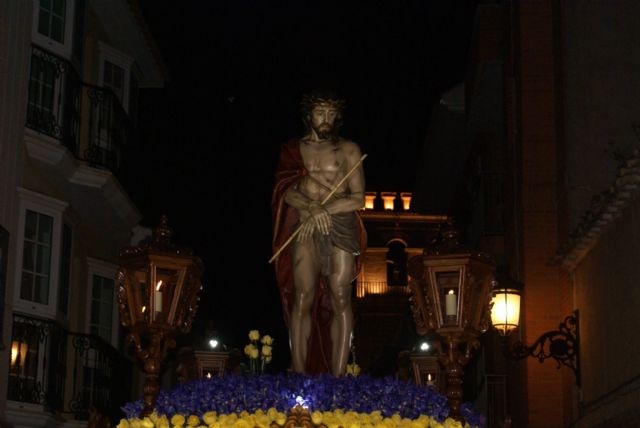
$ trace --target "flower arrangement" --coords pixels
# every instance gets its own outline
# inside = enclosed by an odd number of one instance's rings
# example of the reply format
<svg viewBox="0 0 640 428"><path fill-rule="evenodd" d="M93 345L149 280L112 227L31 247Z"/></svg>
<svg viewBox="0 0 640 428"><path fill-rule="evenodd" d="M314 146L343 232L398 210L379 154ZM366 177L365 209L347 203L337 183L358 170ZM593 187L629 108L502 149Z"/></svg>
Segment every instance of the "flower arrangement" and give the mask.
<svg viewBox="0 0 640 428"><path fill-rule="evenodd" d="M202 416L177 414L169 418L165 415L160 416L156 413L142 419L136 418L121 420L117 427L122 428L222 428L272 428L274 423L279 427L283 427L287 419L286 415L271 407L268 411L256 410L253 414L243 410L240 414L233 413L219 415L213 411L206 412ZM431 416L423 415L415 419L401 418L397 413L389 417L384 417L379 410L369 413L360 413L338 409L334 411L315 411L311 413L311 421L317 426L324 424L327 428L340 427L358 428L362 427L381 428L465 428L471 426L467 423L463 424L448 417L442 423Z"/></svg>
<svg viewBox="0 0 640 428"><path fill-rule="evenodd" d="M305 406L318 417L318 412L322 413L322 421L330 427L369 426L376 428L411 428L444 427L451 428L464 426L448 418L449 410L446 397L437 393L433 389L389 378L379 379L363 375L358 377L348 376L338 378L328 375L313 377L295 374L288 375L230 376L196 380L181 385L171 391L161 391L157 400L155 421L151 418L146 422L136 419L143 406L142 401L127 404L123 409L131 424L144 424L130 428L173 427L206 425L210 428L246 428L261 427L268 417L278 425L284 424L284 416L287 411L297 405ZM470 427L484 427L484 419L465 403L460 411ZM345 422L347 417L354 425L340 425ZM209 421L203 420L206 414Z"/></svg>
<svg viewBox="0 0 640 428"><path fill-rule="evenodd" d="M249 358L249 371L252 373L264 373L265 366L271 362L272 356L273 339L268 335L260 336L259 330L250 330L248 335L250 343L244 347L244 352Z"/></svg>

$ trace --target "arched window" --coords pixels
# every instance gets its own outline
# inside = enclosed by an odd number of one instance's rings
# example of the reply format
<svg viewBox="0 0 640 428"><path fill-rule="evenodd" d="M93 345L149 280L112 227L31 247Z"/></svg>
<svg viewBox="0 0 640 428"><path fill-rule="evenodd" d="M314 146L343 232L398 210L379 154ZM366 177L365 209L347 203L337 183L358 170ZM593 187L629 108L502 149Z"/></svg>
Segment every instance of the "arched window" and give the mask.
<svg viewBox="0 0 640 428"><path fill-rule="evenodd" d="M388 250L386 254L387 272L387 282L388 286L405 286L408 284L407 275L407 260L408 258L406 250L407 246L405 242L399 239L393 239L388 244Z"/></svg>

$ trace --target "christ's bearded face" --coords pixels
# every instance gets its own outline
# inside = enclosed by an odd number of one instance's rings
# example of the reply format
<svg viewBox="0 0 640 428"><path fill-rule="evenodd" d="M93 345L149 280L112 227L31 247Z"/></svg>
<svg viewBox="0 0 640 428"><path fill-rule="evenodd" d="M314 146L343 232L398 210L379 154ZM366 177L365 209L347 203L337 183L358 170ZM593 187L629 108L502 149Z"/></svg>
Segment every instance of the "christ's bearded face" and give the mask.
<svg viewBox="0 0 640 428"><path fill-rule="evenodd" d="M310 114L310 125L320 139L324 140L329 139L334 136L335 129L334 125L339 114L338 108L325 103L314 106Z"/></svg>

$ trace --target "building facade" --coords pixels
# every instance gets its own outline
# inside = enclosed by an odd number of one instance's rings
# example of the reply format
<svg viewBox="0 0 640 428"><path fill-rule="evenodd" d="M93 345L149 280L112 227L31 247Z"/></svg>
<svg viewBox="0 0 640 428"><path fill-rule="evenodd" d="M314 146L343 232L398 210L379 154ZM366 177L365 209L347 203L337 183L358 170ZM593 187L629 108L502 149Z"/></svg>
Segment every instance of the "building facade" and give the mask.
<svg viewBox="0 0 640 428"><path fill-rule="evenodd" d="M146 234L138 225L141 216L117 177L127 163L127 148L136 143L136 114L139 89L161 87L168 77L134 1L32 0L0 2L0 168L2 175L0 187L0 320L1 324L0 379L0 413L11 426L41 426L84 425L92 408L115 418L119 406L130 397L130 364L122 358L114 279L120 248L129 244L136 233Z"/></svg>
<svg viewBox="0 0 640 428"><path fill-rule="evenodd" d="M512 279L523 284L520 328L507 344L519 339L529 346L544 333L557 329L566 317L577 310L579 326L579 379L566 367L557 370L553 360L540 364L535 357L516 362L500 356L501 341L495 334L487 336L490 370L507 376L509 393L508 414L513 427L577 427L638 426L640 415L634 404L638 398L639 344L625 326L638 324L636 283L639 276L637 241L639 138L637 119L640 113L636 71L640 58L634 44L640 34L633 17L640 13L637 2L620 0L611 2L549 1L524 2L512 1L485 2L478 6L464 93L463 157L466 175L459 183L453 215L464 220L468 242L493 254Z"/></svg>
<svg viewBox="0 0 640 428"><path fill-rule="evenodd" d="M367 251L362 255L362 267L354 288L354 307L355 321L353 342L355 347L357 361L364 371L373 375L382 376L397 374L398 353L414 348L417 338L409 300L411 294L407 269L407 262L414 256L421 255L425 246L438 235L440 227L447 222L448 216L421 214L411 208L412 193L406 192L367 192L365 196L365 208L361 213L368 237Z"/></svg>

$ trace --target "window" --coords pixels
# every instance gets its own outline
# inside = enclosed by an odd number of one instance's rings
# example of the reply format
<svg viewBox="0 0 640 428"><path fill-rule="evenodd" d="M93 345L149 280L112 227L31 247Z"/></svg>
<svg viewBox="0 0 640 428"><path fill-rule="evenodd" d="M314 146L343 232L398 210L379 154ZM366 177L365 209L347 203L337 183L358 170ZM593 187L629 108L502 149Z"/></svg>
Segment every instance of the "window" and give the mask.
<svg viewBox="0 0 640 428"><path fill-rule="evenodd" d="M95 136L91 142L96 163L116 170L120 162L121 150L126 143L129 129L129 124L127 113L129 106L130 82L131 68L134 62L132 58L100 41L98 41L100 66L99 81L104 89L97 89L100 94L97 115L95 122Z"/></svg>
<svg viewBox="0 0 640 428"><path fill-rule="evenodd" d="M90 333L98 336L109 342L111 341L112 331L114 292L114 280L110 278L106 278L99 275L93 275L90 328Z"/></svg>
<svg viewBox="0 0 640 428"><path fill-rule="evenodd" d="M68 314L68 306L70 282L70 278L72 255L72 231L71 227L65 224L63 227L62 236L60 274L60 289L58 303L58 310L62 313L66 315Z"/></svg>
<svg viewBox="0 0 640 428"><path fill-rule="evenodd" d="M129 107L128 111L131 123L135 128L137 126L138 112L138 95L139 88L138 79L135 73L131 71L130 78L130 94Z"/></svg>
<svg viewBox="0 0 640 428"><path fill-rule="evenodd" d="M20 298L26 300L43 304L47 304L49 300L49 291L51 264L52 243L53 221L52 217L29 210L26 210L26 216L24 234L23 259L22 274L20 292Z"/></svg>
<svg viewBox="0 0 640 428"><path fill-rule="evenodd" d="M74 58L81 60L83 56L84 38L84 31L85 5L85 0L76 0L76 4L74 18L73 45L72 49Z"/></svg>
<svg viewBox="0 0 640 428"><path fill-rule="evenodd" d="M38 19L38 32L42 35L52 39L60 44L64 44L65 30L66 6L65 0L40 0L39 4Z"/></svg>
<svg viewBox="0 0 640 428"><path fill-rule="evenodd" d="M114 64L109 61L105 60L104 65L103 86L108 89L109 89L114 93L121 104L123 103L124 93L124 79L125 74L123 68L120 67Z"/></svg>
<svg viewBox="0 0 640 428"><path fill-rule="evenodd" d="M63 201L22 188L17 188L20 200L20 214L17 240L18 246L17 250L18 258L16 265L14 302L15 308L23 312L52 317L56 315L56 305L58 294L62 224L62 215L68 204Z"/></svg>
<svg viewBox="0 0 640 428"><path fill-rule="evenodd" d="M74 27L81 17L73 14L76 4L76 0L33 0L34 4L32 41L50 51L67 59L71 57L72 46L74 43ZM85 13L81 7L79 13Z"/></svg>
<svg viewBox="0 0 640 428"><path fill-rule="evenodd" d="M98 43L100 55L100 62L101 66L99 80L104 88L108 89L113 92L118 100L121 107L127 112L130 104L130 79L134 62L134 59L104 43L99 41Z"/></svg>
<svg viewBox="0 0 640 428"><path fill-rule="evenodd" d="M3 331L4 312L5 304L4 296L5 296L7 273L8 255L9 233L4 227L0 226L0 331ZM2 335L0 335L0 349L4 349L4 345L2 341Z"/></svg>
<svg viewBox="0 0 640 428"><path fill-rule="evenodd" d="M28 121L40 131L52 136L57 137L57 132L56 128L59 109L54 110L56 94L60 92L57 87L59 84L59 71L57 61L47 59L54 59L54 58L41 52L34 51L31 60L31 69L29 83L28 108Z"/></svg>
<svg viewBox="0 0 640 428"><path fill-rule="evenodd" d="M100 337L113 346L117 344L118 331L117 318L117 308L115 294L115 277L117 266L92 258L88 258L88 277L90 293L88 297L89 299L88 329L87 333Z"/></svg>
<svg viewBox="0 0 640 428"><path fill-rule="evenodd" d="M406 250L406 244L399 240L393 240L388 245L388 250L386 254L387 270L387 282L389 286L405 286L408 284L407 269L407 260L408 258Z"/></svg>

